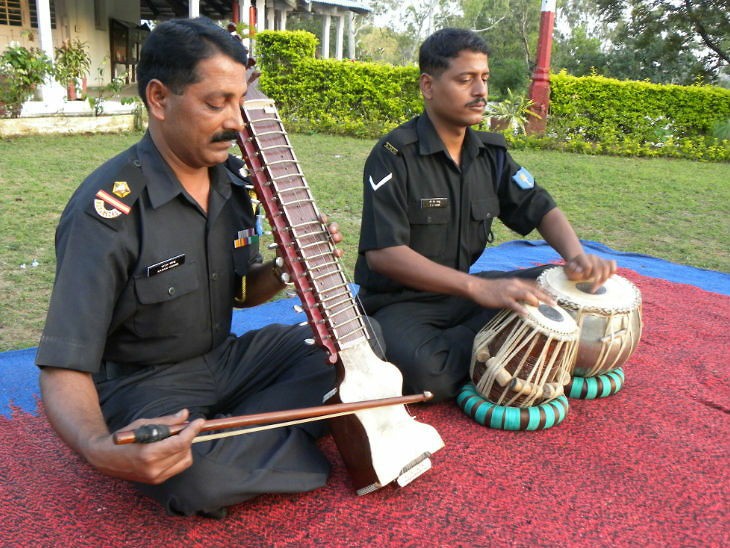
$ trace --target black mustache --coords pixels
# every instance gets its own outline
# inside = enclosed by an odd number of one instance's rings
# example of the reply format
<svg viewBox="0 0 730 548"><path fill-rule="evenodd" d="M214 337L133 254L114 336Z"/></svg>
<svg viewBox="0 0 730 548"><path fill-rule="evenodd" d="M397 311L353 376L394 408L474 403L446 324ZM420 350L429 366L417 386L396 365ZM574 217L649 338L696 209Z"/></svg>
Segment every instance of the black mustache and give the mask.
<svg viewBox="0 0 730 548"><path fill-rule="evenodd" d="M468 107L477 106L481 104L482 105L486 106L487 102L485 98L480 98L471 102L466 105Z"/></svg>
<svg viewBox="0 0 730 548"><path fill-rule="evenodd" d="M238 134L232 130L228 130L214 135L211 140L212 143L227 141L231 141L236 139Z"/></svg>

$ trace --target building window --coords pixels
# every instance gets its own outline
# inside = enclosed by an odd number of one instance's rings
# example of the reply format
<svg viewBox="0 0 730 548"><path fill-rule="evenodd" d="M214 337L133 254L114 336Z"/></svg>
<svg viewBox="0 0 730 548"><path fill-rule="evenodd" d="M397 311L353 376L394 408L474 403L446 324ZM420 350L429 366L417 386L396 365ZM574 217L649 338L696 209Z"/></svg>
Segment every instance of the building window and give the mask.
<svg viewBox="0 0 730 548"><path fill-rule="evenodd" d="M21 0L0 0L0 25L18 26L22 26L22 21Z"/></svg>
<svg viewBox="0 0 730 548"><path fill-rule="evenodd" d="M38 20L37 7L36 0L28 0L29 4L29 11L31 26L33 28L38 28ZM51 28L54 29L56 28L56 15L55 4L54 0L49 0L50 13L51 21Z"/></svg>

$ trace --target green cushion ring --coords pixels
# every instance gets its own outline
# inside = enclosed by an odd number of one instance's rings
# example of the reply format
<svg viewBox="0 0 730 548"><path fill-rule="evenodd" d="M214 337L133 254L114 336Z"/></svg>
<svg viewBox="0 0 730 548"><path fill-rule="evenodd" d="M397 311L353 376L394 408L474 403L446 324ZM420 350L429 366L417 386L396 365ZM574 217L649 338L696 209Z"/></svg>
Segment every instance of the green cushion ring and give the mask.
<svg viewBox="0 0 730 548"><path fill-rule="evenodd" d="M465 413L481 424L490 428L508 430L537 430L549 428L562 422L568 411L569 405L566 396L561 396L554 400L539 405L524 408L498 405L484 399L476 390L473 383L467 383L461 390L457 397L457 403Z"/></svg>

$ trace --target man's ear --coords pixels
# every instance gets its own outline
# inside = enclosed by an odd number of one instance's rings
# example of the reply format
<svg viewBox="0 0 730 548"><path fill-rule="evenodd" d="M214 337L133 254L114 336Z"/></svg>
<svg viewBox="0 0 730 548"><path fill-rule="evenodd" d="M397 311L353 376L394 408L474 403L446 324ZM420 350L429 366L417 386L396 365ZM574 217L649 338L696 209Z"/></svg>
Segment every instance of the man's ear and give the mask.
<svg viewBox="0 0 730 548"><path fill-rule="evenodd" d="M145 92L148 106L148 111L150 116L160 120L164 120L169 97L171 92L167 86L157 79L152 79L147 85Z"/></svg>
<svg viewBox="0 0 730 548"><path fill-rule="evenodd" d="M429 100L432 98L432 92L433 76L426 73L421 73L419 80L419 86L424 99Z"/></svg>

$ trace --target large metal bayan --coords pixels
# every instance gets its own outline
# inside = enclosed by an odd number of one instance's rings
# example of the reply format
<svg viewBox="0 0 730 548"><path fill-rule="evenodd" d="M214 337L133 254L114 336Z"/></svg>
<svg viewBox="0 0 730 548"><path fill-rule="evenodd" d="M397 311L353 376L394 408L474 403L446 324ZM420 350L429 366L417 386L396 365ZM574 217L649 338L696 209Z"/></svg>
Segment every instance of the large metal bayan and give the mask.
<svg viewBox="0 0 730 548"><path fill-rule="evenodd" d="M637 346L642 333L641 294L637 287L628 280L618 275L611 276L594 294L590 292L590 282L575 282L568 279L562 267L556 267L543 272L538 279L538 285L555 299L560 306L569 312L576 322L580 331L578 350L574 368L571 374L580 377L592 377L613 371L621 367L633 353Z"/></svg>

